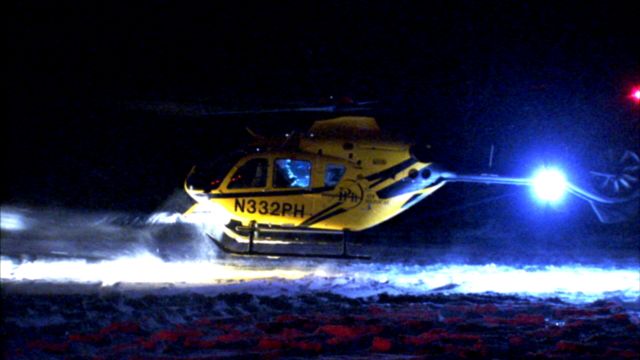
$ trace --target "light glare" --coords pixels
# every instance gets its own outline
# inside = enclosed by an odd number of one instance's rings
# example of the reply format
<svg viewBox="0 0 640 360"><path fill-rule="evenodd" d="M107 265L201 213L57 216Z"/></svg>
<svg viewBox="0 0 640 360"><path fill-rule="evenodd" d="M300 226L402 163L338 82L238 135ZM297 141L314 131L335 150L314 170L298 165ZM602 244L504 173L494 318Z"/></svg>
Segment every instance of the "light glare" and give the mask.
<svg viewBox="0 0 640 360"><path fill-rule="evenodd" d="M533 191L537 198L544 202L550 203L554 203L559 201L563 198L567 188L567 181L563 172L554 168L547 168L545 167L537 172L532 179L532 183Z"/></svg>
<svg viewBox="0 0 640 360"><path fill-rule="evenodd" d="M39 281L81 283L98 283L105 287L120 283L141 284L164 284L168 283L183 284L206 284L233 283L269 279L296 280L308 275L311 271L300 270L291 268L273 269L258 268L254 269L248 269L228 264L200 261L166 262L150 253L141 253L134 256L121 258L93 263L78 259L62 260L40 260L32 262L16 262L3 256L0 261L1 277L2 281L8 280L21 281Z"/></svg>
<svg viewBox="0 0 640 360"><path fill-rule="evenodd" d="M78 260L37 260L33 262L17 262L5 257L0 258L0 284L7 282L51 282L55 288L56 283L79 284L99 284L103 286L127 286L162 290L170 284L171 291L198 291L211 294L238 291L274 296L313 292L329 292L348 297L369 297L385 293L419 295L437 292L466 294L470 293L483 294L492 293L525 295L545 298L554 297L573 302L589 302L608 297L615 297L628 301L636 301L640 295L639 283L640 274L634 267L612 268L583 265L533 265L524 267L498 264L472 265L438 263L430 265L409 265L402 263L341 264L335 262L316 267L315 263L298 263L277 267L256 263L251 267L211 261L165 262L149 253L130 257L95 263Z"/></svg>
<svg viewBox="0 0 640 360"><path fill-rule="evenodd" d="M26 226L22 216L16 213L6 212L3 209L0 213L0 227L2 230L13 231L18 231L25 230Z"/></svg>

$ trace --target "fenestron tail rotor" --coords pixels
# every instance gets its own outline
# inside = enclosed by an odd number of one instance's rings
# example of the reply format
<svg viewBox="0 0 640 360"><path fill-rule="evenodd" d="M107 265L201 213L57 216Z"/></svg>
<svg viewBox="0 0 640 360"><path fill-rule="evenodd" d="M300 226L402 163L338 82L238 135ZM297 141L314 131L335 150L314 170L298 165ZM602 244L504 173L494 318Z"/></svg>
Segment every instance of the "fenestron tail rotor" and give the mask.
<svg viewBox="0 0 640 360"><path fill-rule="evenodd" d="M640 185L640 156L636 153L630 150L619 151L609 150L605 156L605 161L602 165L603 169L590 172L595 189L603 195L615 198L627 197L637 191Z"/></svg>

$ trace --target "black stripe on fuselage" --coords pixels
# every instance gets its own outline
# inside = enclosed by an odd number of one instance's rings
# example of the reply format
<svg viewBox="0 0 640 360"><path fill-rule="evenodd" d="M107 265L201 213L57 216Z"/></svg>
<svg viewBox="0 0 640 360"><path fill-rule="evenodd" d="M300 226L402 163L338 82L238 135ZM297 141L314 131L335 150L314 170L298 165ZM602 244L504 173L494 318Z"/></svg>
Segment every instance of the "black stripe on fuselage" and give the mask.
<svg viewBox="0 0 640 360"><path fill-rule="evenodd" d="M266 191L262 191L230 193L221 193L207 194L209 199L226 198L258 197L270 197L279 196L300 195L321 193L327 191L331 190L335 187L319 187L319 188L292 190Z"/></svg>
<svg viewBox="0 0 640 360"><path fill-rule="evenodd" d="M308 226L316 222L316 219L328 213L334 209L344 203L342 202L337 202L312 216L300 224L299 226Z"/></svg>
<svg viewBox="0 0 640 360"><path fill-rule="evenodd" d="M304 225L305 226L310 226L317 223L343 213L347 210L343 208L337 208L337 209L317 218L313 221L309 223Z"/></svg>
<svg viewBox="0 0 640 360"><path fill-rule="evenodd" d="M372 174L367 176L366 179L370 181L375 181L368 188L372 188L384 181L394 176L398 173L415 164L418 160L411 158L400 163L390 167L377 173Z"/></svg>
<svg viewBox="0 0 640 360"><path fill-rule="evenodd" d="M440 178L434 181L432 180L420 178L421 177L415 178L405 177L376 192L377 196L381 199L386 199L391 198L413 192L422 190L428 187L433 187L444 181Z"/></svg>

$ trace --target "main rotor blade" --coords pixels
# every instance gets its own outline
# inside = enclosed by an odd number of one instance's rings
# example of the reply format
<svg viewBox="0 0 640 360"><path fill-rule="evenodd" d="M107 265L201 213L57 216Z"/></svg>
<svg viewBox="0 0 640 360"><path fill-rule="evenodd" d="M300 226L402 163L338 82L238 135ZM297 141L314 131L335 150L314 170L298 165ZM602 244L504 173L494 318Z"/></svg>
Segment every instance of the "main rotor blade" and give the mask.
<svg viewBox="0 0 640 360"><path fill-rule="evenodd" d="M369 101L355 104L335 105L303 106L274 107L254 108L235 108L227 109L200 103L186 103L166 101L139 101L135 102L128 102L124 104L125 109L153 112L163 115L198 117L221 116L235 116L263 114L294 113L344 113L366 111L372 111L374 102Z"/></svg>

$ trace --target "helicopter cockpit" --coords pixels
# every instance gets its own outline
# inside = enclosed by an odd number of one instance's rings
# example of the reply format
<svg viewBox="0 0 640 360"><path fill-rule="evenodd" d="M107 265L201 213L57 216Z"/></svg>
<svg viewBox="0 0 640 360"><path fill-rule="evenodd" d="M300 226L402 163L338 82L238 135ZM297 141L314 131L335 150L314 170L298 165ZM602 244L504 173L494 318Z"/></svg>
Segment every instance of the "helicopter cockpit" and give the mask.
<svg viewBox="0 0 640 360"><path fill-rule="evenodd" d="M254 159L250 159L236 170L231 177L227 186L228 189L235 189L258 188L265 187L267 184L268 168L268 160L263 158L256 158Z"/></svg>
<svg viewBox="0 0 640 360"><path fill-rule="evenodd" d="M293 157L281 155L253 154L239 153L228 156L220 161L195 165L185 183L189 188L206 193L216 190L236 192L245 189L282 190L309 189L314 187L333 188L341 181L347 170L345 165L337 161L328 162L315 160L313 156L299 156Z"/></svg>
<svg viewBox="0 0 640 360"><path fill-rule="evenodd" d="M190 187L201 190L206 193L218 189L224 180L228 173L234 166L244 155L243 153L234 153L220 158L215 161L197 163L192 169L186 180L186 182Z"/></svg>

